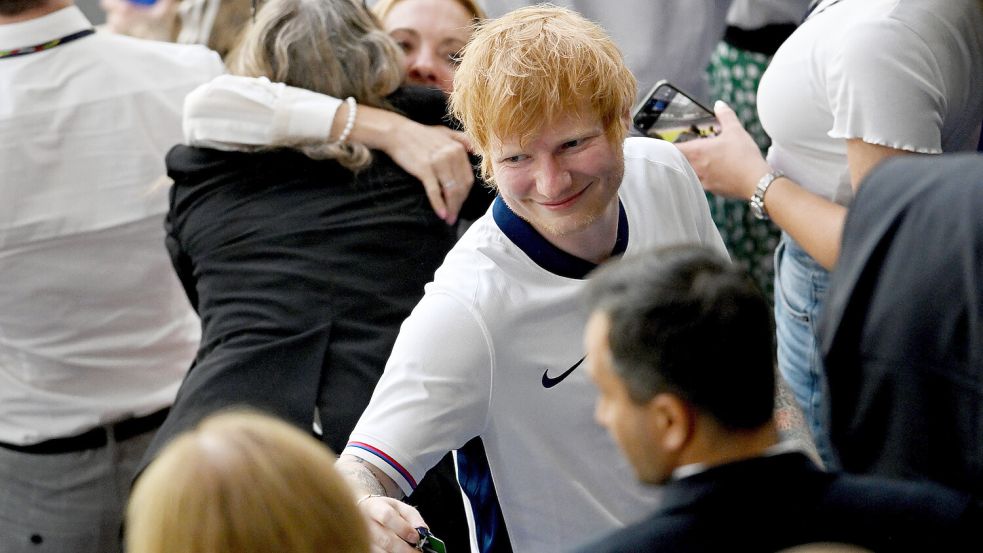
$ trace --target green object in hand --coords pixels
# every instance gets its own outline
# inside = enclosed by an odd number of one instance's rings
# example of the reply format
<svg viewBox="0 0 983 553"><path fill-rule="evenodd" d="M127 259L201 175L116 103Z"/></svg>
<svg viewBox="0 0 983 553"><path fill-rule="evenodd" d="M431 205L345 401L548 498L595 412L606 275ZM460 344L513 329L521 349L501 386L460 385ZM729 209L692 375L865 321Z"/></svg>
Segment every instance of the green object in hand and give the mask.
<svg viewBox="0 0 983 553"><path fill-rule="evenodd" d="M446 553L446 548L444 542L431 534L427 528L419 527L417 531L420 537L416 545L416 549L425 553Z"/></svg>

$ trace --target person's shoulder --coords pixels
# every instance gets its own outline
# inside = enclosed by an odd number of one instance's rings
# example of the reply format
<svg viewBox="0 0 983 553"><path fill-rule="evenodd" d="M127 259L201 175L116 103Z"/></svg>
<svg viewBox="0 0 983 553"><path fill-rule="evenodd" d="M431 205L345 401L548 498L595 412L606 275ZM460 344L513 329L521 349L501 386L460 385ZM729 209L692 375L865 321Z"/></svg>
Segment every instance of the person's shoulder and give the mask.
<svg viewBox="0 0 983 553"><path fill-rule="evenodd" d="M477 220L458 241L435 273L431 291L447 293L456 297L469 309L481 313L481 318L490 321L507 317L509 294L527 282L523 265L514 245L497 226L492 215L488 213Z"/></svg>
<svg viewBox="0 0 983 553"><path fill-rule="evenodd" d="M414 121L427 125L448 125L451 120L447 114L447 97L441 90L418 86L402 86L392 93L387 99L395 109Z"/></svg>
<svg viewBox="0 0 983 553"><path fill-rule="evenodd" d="M312 160L298 151L287 149L276 149L259 152L230 151L183 145L176 145L167 153L165 160L168 176L180 186L204 182L220 177L219 182L238 183L267 181L274 182L297 180L326 166L335 169L333 165Z"/></svg>
<svg viewBox="0 0 983 553"><path fill-rule="evenodd" d="M218 54L201 45L181 44L141 39L99 31L99 38L111 53L107 58L120 64L158 74L162 79L172 74L179 74L186 78L203 82L224 73L224 66Z"/></svg>
<svg viewBox="0 0 983 553"><path fill-rule="evenodd" d="M673 145L667 141L646 137L628 137L624 143L624 152L627 163L634 161L661 166L678 172L685 173L688 162L683 154Z"/></svg>

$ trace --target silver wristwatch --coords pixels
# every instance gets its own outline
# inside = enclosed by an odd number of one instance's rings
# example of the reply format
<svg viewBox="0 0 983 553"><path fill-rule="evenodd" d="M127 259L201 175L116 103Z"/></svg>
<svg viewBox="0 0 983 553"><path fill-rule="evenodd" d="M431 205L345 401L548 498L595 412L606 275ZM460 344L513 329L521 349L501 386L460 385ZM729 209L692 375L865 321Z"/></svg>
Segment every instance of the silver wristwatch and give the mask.
<svg viewBox="0 0 983 553"><path fill-rule="evenodd" d="M764 201L764 196L768 189L775 180L784 176L784 172L777 170L773 170L760 178L756 186L756 188L749 202L750 210L754 217L760 220L767 220L769 217L765 208Z"/></svg>

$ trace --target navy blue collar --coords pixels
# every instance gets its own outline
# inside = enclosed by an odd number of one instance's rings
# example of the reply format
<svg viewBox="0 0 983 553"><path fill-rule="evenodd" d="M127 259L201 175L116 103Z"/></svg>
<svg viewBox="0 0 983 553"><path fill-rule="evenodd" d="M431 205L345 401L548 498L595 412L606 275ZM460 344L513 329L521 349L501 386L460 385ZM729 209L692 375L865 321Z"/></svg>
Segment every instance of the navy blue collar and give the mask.
<svg viewBox="0 0 983 553"><path fill-rule="evenodd" d="M545 270L560 276L573 279L584 279L597 265L559 249L543 237L527 222L514 213L498 195L493 204L493 216L497 225L506 236L538 265ZM619 200L619 218L616 243L610 255L615 256L623 254L628 246L629 230L627 216L623 205Z"/></svg>

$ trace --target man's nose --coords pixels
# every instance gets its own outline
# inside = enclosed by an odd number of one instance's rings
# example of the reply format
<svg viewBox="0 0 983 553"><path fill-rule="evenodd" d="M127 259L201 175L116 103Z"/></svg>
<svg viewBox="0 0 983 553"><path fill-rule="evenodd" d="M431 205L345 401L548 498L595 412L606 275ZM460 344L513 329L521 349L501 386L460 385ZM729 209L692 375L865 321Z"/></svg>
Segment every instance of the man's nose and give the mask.
<svg viewBox="0 0 983 553"><path fill-rule="evenodd" d="M538 168L536 182L537 190L542 196L552 199L559 199L564 197L571 186L572 179L569 172L563 167L553 158L547 158L540 163Z"/></svg>

